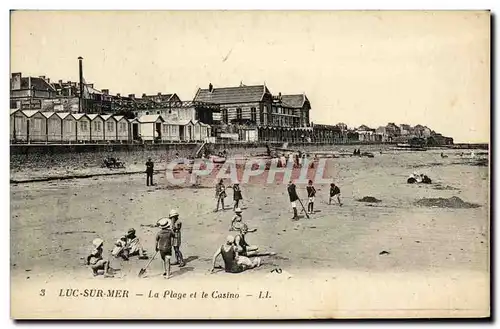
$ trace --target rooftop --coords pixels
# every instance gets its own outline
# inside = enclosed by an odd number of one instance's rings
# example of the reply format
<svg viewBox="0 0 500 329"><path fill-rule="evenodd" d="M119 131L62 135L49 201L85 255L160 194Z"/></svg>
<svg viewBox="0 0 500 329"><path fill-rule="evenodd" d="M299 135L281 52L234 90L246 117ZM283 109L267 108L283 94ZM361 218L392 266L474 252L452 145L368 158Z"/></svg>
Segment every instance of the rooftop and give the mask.
<svg viewBox="0 0 500 329"><path fill-rule="evenodd" d="M253 86L242 86L236 87L214 88L210 91L207 89L198 89L193 101L207 102L208 103L225 104L249 102L257 102L261 101L265 93L271 94L267 87L264 85L257 85Z"/></svg>

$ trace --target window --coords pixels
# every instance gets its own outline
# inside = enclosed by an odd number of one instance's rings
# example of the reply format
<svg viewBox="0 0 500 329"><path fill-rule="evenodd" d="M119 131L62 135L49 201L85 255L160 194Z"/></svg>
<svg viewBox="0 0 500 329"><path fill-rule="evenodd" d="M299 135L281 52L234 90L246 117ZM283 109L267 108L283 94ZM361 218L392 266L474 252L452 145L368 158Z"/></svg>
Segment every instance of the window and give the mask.
<svg viewBox="0 0 500 329"><path fill-rule="evenodd" d="M163 127L163 132L166 136L167 135L168 127L168 125L164 124Z"/></svg>
<svg viewBox="0 0 500 329"><path fill-rule="evenodd" d="M11 100L10 103L10 109L16 109L17 107L17 101L15 100Z"/></svg>
<svg viewBox="0 0 500 329"><path fill-rule="evenodd" d="M111 132L114 132L114 122L112 121L108 121L107 124L107 130Z"/></svg>
<svg viewBox="0 0 500 329"><path fill-rule="evenodd" d="M125 132L127 127L126 128L126 123L122 122L119 124L119 131L121 132Z"/></svg>
<svg viewBox="0 0 500 329"><path fill-rule="evenodd" d="M257 108L253 107L251 109L251 121L255 122L257 121L256 116L256 109Z"/></svg>
<svg viewBox="0 0 500 329"><path fill-rule="evenodd" d="M222 112L222 121L227 124L229 120L228 119L228 113L227 109L223 109Z"/></svg>
<svg viewBox="0 0 500 329"><path fill-rule="evenodd" d="M158 116L160 113L160 111L157 111Z"/></svg>
<svg viewBox="0 0 500 329"><path fill-rule="evenodd" d="M102 121L94 121L94 130L97 132L101 132L102 127L101 122Z"/></svg>
<svg viewBox="0 0 500 329"><path fill-rule="evenodd" d="M260 123L263 124L264 124L264 114L262 109L260 109Z"/></svg>
<svg viewBox="0 0 500 329"><path fill-rule="evenodd" d="M199 125L195 125L195 134L199 134L200 132L200 126Z"/></svg>
<svg viewBox="0 0 500 329"><path fill-rule="evenodd" d="M241 120L242 118L242 110L241 108L237 108L236 112L236 116L237 120Z"/></svg>
<svg viewBox="0 0 500 329"><path fill-rule="evenodd" d="M174 136L178 135L178 126L173 125L172 127L171 125L171 135Z"/></svg>
<svg viewBox="0 0 500 329"><path fill-rule="evenodd" d="M80 128L81 132L85 132L88 131L87 121L81 121L80 124Z"/></svg>

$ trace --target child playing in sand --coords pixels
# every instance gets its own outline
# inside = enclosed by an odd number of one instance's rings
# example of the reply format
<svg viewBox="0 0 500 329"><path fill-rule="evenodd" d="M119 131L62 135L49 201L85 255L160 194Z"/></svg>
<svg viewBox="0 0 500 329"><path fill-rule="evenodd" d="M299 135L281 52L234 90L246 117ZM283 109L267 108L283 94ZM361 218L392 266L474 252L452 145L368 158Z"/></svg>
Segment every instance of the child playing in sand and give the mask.
<svg viewBox="0 0 500 329"><path fill-rule="evenodd" d="M171 222L169 218L161 218L157 223L161 230L157 233L155 241L155 250L160 253L161 258L163 263L164 271L163 276L166 276L167 280L170 276L170 259L172 255L172 248L173 232L171 229Z"/></svg>
<svg viewBox="0 0 500 329"><path fill-rule="evenodd" d="M309 214L313 214L314 212L314 200L316 192L316 191L313 185L313 181L311 180L309 180L308 185L306 188L307 189L308 199L308 212Z"/></svg>
<svg viewBox="0 0 500 329"><path fill-rule="evenodd" d="M104 260L102 255L103 251L103 239L97 238L92 241L93 246L92 250L88 256L86 262L87 265L90 265L94 276L97 276L99 270L104 270L104 277L112 277L114 276L110 273L109 262L108 260Z"/></svg>
<svg viewBox="0 0 500 329"><path fill-rule="evenodd" d="M254 232L258 229L248 229L247 225L242 221L242 211L240 208L236 208L235 211L235 215L232 220L231 225L229 230L232 231L239 231L241 228L246 227L247 227L247 232Z"/></svg>
<svg viewBox="0 0 500 329"><path fill-rule="evenodd" d="M333 183L331 183L330 186L330 190L329 205L331 205L331 201L336 195L339 205L339 206L343 206L342 205L340 198L340 190L338 186L337 186Z"/></svg>

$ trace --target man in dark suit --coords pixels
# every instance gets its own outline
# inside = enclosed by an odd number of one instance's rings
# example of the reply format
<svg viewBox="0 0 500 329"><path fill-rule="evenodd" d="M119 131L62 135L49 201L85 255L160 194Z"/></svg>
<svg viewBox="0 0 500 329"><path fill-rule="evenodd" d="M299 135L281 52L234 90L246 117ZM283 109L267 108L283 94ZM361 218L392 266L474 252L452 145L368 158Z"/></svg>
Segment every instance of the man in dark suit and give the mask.
<svg viewBox="0 0 500 329"><path fill-rule="evenodd" d="M148 160L146 163L147 184L147 186L154 186L153 182L153 178L154 164L151 159L152 158L148 158Z"/></svg>
<svg viewBox="0 0 500 329"><path fill-rule="evenodd" d="M299 199L299 198L296 191L296 185L291 181L290 181L287 188L288 193L292 208L293 208L294 216L292 219L293 220L298 220L298 215L296 203Z"/></svg>

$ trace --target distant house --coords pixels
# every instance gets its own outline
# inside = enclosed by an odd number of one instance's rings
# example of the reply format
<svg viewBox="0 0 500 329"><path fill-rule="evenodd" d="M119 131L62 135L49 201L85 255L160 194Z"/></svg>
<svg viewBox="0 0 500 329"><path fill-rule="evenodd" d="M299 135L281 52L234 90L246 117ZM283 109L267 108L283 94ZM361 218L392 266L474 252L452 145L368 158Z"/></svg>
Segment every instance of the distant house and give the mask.
<svg viewBox="0 0 500 329"><path fill-rule="evenodd" d="M291 114L299 117L298 123L290 125L294 127L300 126L298 127L306 127L310 125L310 115L309 113L311 109L311 105L309 100L305 94L294 94L290 95L282 95L281 100L283 105L293 110Z"/></svg>
<svg viewBox="0 0 500 329"><path fill-rule="evenodd" d="M407 124L401 124L399 125L400 131L400 135L403 136L409 136L413 135L413 130L411 126Z"/></svg>
<svg viewBox="0 0 500 329"><path fill-rule="evenodd" d="M245 86L233 87L215 88L210 84L208 89L198 89L193 101L219 104L221 111L220 122L228 124L234 121L246 119L253 120L258 124L263 125L271 125L272 119L272 114L271 109L273 102L273 97L268 88L264 85Z"/></svg>
<svg viewBox="0 0 500 329"><path fill-rule="evenodd" d="M42 110L42 100L54 98L57 94L49 79L44 76L36 77L23 77L21 73L12 73L10 81L10 105L11 109L34 110Z"/></svg>
<svg viewBox="0 0 500 329"><path fill-rule="evenodd" d="M418 124L413 128L415 137L419 137L426 138L431 136L431 129L425 126Z"/></svg>
<svg viewBox="0 0 500 329"><path fill-rule="evenodd" d="M364 125L359 126L356 130L358 134L358 138L360 142L373 142L377 141L376 134L376 130Z"/></svg>
<svg viewBox="0 0 500 329"><path fill-rule="evenodd" d="M396 123L391 122L386 125L386 133L392 140L392 138L401 136L401 131L400 127L395 124Z"/></svg>

